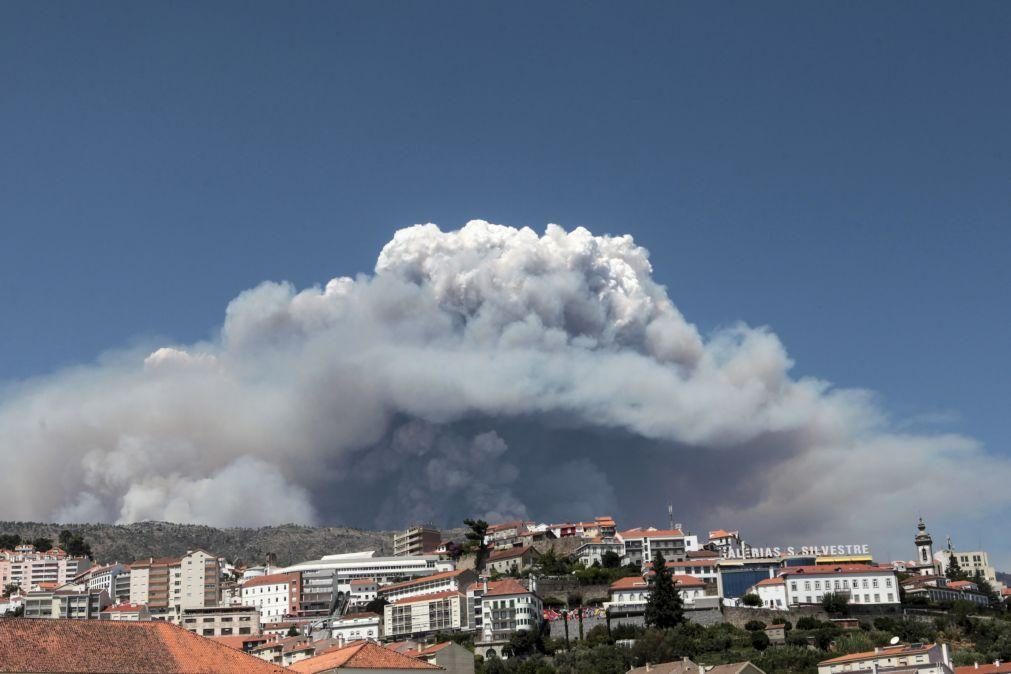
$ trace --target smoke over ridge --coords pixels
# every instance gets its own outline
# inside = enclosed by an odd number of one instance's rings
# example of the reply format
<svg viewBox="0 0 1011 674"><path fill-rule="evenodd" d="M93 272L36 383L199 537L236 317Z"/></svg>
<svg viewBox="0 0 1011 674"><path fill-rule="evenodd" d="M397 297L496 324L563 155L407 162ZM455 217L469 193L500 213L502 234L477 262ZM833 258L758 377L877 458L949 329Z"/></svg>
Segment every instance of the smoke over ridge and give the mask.
<svg viewBox="0 0 1011 674"><path fill-rule="evenodd" d="M401 229L380 253L373 276L343 277L300 291L286 283L266 282L239 295L228 305L219 337L205 343L167 346L145 354L121 352L100 362L9 386L0 403L0 508L7 518L126 522L147 519L242 525L321 521L391 527L415 520L455 523L463 516L548 518L612 512L628 524L653 521L669 499L687 523L743 527L753 538L782 534L863 543L871 531L906 532L923 509L952 519L997 517L1010 507L1011 464L963 435L900 432L867 391L835 389L823 380L790 377L792 362L774 332L741 324L703 338L653 279L647 251L627 236L611 237L549 225L544 234L474 220L458 231L444 232L432 224Z"/></svg>

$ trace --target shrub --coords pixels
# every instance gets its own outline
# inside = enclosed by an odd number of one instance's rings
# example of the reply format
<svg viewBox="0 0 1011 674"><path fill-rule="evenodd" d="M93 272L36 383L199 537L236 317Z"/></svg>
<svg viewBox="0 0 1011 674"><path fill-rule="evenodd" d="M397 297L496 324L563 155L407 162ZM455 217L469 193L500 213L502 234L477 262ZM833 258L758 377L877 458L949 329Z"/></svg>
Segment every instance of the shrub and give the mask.
<svg viewBox="0 0 1011 674"><path fill-rule="evenodd" d="M750 632L763 631L767 625L763 621L757 620L751 620L746 623L744 629Z"/></svg>

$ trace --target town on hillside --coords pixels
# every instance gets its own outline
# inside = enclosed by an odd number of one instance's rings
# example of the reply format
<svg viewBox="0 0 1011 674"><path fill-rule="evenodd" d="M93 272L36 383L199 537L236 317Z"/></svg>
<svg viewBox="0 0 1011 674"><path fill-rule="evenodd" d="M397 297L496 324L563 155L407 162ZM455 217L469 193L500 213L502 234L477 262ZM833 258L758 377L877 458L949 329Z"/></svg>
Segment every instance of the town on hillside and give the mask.
<svg viewBox="0 0 1011 674"><path fill-rule="evenodd" d="M391 556L374 550L328 555L279 567L269 558L254 564L230 562L209 550L194 549L181 556L123 560L94 560L88 541L65 530L56 541L0 533L0 671L323 672L429 670L465 674L478 672L744 674L1011 674L1011 594L985 552L935 544L922 518L908 533L909 559L884 561L863 544L752 545L736 530L713 530L700 535L671 520L664 526L619 527L611 516L561 523L466 521L465 535L448 541L434 525L415 524L394 536ZM158 669L108 669L138 647Z"/></svg>

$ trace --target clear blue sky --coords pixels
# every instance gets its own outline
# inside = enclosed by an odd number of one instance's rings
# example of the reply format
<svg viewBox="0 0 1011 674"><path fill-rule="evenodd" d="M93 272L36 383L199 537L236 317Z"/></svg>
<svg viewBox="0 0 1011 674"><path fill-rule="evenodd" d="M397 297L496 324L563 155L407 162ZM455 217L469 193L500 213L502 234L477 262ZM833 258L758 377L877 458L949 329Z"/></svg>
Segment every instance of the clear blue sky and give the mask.
<svg viewBox="0 0 1011 674"><path fill-rule="evenodd" d="M155 335L184 342L211 336L230 297L264 279L288 279L301 286L369 269L396 227L429 221L454 229L473 217L515 225L585 225L594 232L629 233L652 251L656 275L688 318L705 331L740 320L773 326L797 362L797 372L879 391L898 418L932 416L1007 452L1011 317L1011 4L998 2L676 3L370 2L350 3L4 2L0 11L0 380L23 378L94 359L101 351Z"/></svg>

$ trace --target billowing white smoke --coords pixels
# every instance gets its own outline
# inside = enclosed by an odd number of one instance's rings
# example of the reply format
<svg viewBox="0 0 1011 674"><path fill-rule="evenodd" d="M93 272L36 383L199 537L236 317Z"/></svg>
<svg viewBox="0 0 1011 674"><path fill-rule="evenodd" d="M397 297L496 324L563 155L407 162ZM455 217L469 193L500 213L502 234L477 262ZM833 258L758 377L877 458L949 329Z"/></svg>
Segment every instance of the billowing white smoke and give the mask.
<svg viewBox="0 0 1011 674"><path fill-rule="evenodd" d="M238 296L228 307L219 340L110 357L98 364L13 386L0 404L0 508L7 518L126 521L152 519L246 525L292 521L398 526L415 519L456 522L467 513L489 517L589 515L598 509L629 518L658 514L669 498L698 525L742 526L754 538L788 533L833 543L904 535L921 510L949 517L998 515L1008 508L1011 465L962 436L895 433L867 392L833 389L823 381L790 378L791 360L772 332L738 325L703 339L652 279L648 253L627 237L605 237L549 225L545 234L475 221L452 233L427 224L398 231L379 256L374 276L332 279L325 287L297 291L288 284L265 283Z"/></svg>

